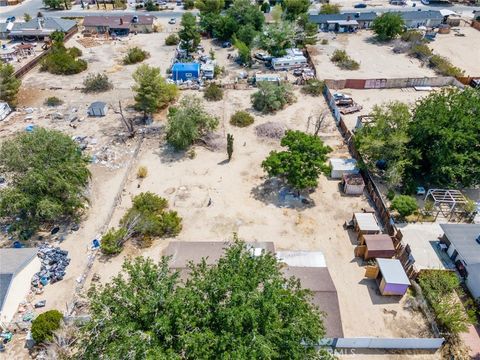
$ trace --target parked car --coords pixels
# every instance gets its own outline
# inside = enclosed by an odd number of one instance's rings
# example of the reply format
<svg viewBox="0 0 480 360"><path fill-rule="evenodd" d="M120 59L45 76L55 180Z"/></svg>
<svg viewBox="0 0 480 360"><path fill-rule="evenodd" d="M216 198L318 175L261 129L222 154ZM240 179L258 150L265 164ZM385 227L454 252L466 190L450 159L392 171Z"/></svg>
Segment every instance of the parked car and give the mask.
<svg viewBox="0 0 480 360"><path fill-rule="evenodd" d="M267 62L272 60L273 57L265 53L259 52L258 52L254 54L254 58L258 60L265 61Z"/></svg>
<svg viewBox="0 0 480 360"><path fill-rule="evenodd" d="M472 79L470 83L470 85L474 88L476 88L480 89L480 79Z"/></svg>
<svg viewBox="0 0 480 360"><path fill-rule="evenodd" d="M182 1L177 1L176 4L178 6L182 6L183 5Z"/></svg>
<svg viewBox="0 0 480 360"><path fill-rule="evenodd" d="M293 71L293 75L296 76L301 76L303 73L303 69L296 69L294 70Z"/></svg>
<svg viewBox="0 0 480 360"><path fill-rule="evenodd" d="M10 16L12 17L8 17L6 20L7 24L9 22L15 22L16 18L15 16Z"/></svg>
<svg viewBox="0 0 480 360"><path fill-rule="evenodd" d="M361 3L357 3L359 4L355 4L354 7L355 8L366 8L367 6L367 4Z"/></svg>
<svg viewBox="0 0 480 360"><path fill-rule="evenodd" d="M228 48L232 46L232 45L230 41L226 41L222 43L222 48Z"/></svg>
<svg viewBox="0 0 480 360"><path fill-rule="evenodd" d="M176 19L175 18L171 18L168 23L171 24L176 24Z"/></svg>

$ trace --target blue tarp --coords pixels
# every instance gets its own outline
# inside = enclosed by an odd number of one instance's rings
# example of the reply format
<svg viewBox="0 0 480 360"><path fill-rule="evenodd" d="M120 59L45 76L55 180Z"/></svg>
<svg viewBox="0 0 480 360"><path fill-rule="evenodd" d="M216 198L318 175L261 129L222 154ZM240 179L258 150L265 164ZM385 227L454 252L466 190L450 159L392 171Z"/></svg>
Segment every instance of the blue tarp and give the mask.
<svg viewBox="0 0 480 360"><path fill-rule="evenodd" d="M200 76L200 64L196 63L175 63L172 67L172 79L175 81L184 81L194 79L198 79Z"/></svg>

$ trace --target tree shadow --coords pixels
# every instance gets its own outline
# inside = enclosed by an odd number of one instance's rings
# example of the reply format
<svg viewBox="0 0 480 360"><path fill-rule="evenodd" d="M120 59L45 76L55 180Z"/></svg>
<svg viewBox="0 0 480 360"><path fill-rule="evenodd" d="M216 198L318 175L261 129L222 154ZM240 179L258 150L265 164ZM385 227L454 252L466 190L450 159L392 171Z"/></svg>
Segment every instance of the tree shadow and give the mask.
<svg viewBox="0 0 480 360"><path fill-rule="evenodd" d="M299 210L302 210L314 207L315 203L313 199L311 199L308 193L304 191L299 194L297 191L293 190L278 178L269 178L263 182L263 183L252 188L251 193L254 198L268 205L274 205L280 208L291 208Z"/></svg>
<svg viewBox="0 0 480 360"><path fill-rule="evenodd" d="M166 163L179 162L188 159L187 155L187 151L174 149L171 145L170 145L166 143L161 145L159 151L156 151L156 153L159 157L161 163Z"/></svg>

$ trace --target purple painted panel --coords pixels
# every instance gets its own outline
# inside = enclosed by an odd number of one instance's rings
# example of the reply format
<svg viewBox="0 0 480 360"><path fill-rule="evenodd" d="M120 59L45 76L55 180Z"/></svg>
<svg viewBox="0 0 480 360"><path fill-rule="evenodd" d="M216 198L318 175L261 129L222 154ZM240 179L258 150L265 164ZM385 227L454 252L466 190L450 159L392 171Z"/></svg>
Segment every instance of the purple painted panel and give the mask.
<svg viewBox="0 0 480 360"><path fill-rule="evenodd" d="M401 295L405 294L409 286L408 285L398 284L385 284L385 286L383 290L384 293L389 294L394 294Z"/></svg>

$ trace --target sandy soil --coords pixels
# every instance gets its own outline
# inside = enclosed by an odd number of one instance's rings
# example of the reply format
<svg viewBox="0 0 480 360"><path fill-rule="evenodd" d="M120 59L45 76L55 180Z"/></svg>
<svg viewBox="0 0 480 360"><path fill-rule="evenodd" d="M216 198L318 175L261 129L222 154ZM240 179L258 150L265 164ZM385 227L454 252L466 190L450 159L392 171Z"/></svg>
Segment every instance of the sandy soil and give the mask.
<svg viewBox="0 0 480 360"><path fill-rule="evenodd" d="M388 44L378 43L373 39L373 32L365 30L352 34L344 34L322 33L318 34L320 39L328 39L329 43L321 46L320 41L315 47L316 50L312 57L316 67L318 77L324 79L370 79L393 78L416 77L432 77L436 75L432 70L422 66L419 60L411 58L404 54L395 54L392 50L392 46ZM339 69L330 59L333 52L338 49L346 50L348 55L360 63L360 69L352 71Z"/></svg>
<svg viewBox="0 0 480 360"><path fill-rule="evenodd" d="M403 102L412 105L419 99L428 95L430 91L417 91L412 88L404 88L402 89L364 89L360 90L356 89L344 89L337 91L345 94L350 95L354 101L364 108L360 111L352 114L342 115L344 120L349 128L352 129L355 127L357 121L357 117L361 115L369 115L375 105L382 105L390 102L397 101Z"/></svg>
<svg viewBox="0 0 480 360"><path fill-rule="evenodd" d="M480 47L471 45L480 43L480 31L468 26L463 26L461 27L455 28L448 34L438 34L435 41L429 43L429 47L437 54L447 57L452 63L454 65L464 70L466 76L480 76ZM454 36L457 33L466 35L464 36Z"/></svg>

